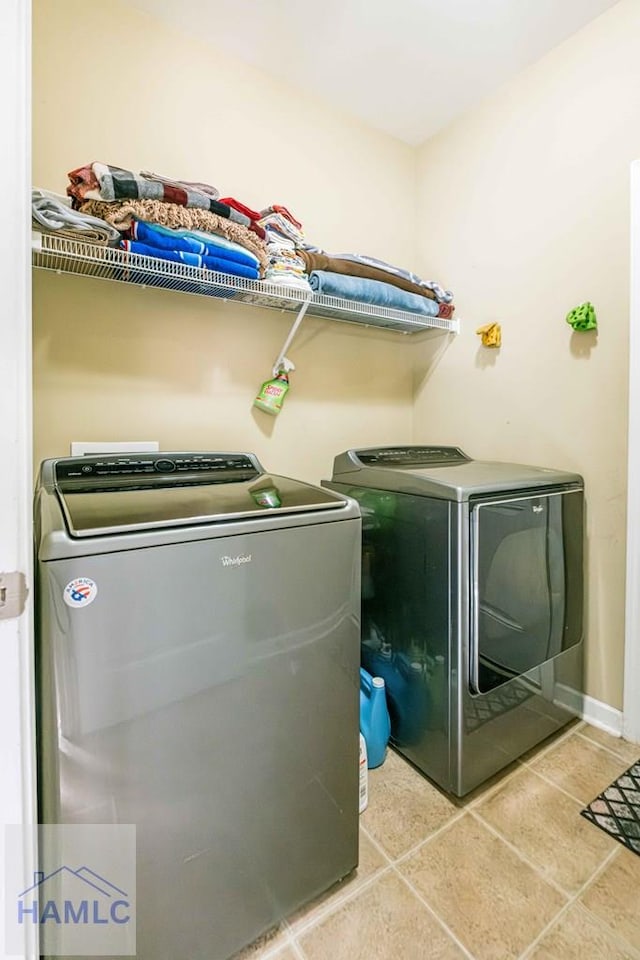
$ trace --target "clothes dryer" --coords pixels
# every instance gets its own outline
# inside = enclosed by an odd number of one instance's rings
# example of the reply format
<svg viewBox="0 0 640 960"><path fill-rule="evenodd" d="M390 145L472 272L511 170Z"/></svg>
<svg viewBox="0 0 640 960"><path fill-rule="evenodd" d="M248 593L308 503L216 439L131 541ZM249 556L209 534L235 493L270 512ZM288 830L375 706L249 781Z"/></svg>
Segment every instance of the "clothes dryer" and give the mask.
<svg viewBox="0 0 640 960"><path fill-rule="evenodd" d="M568 722L573 714L568 706L582 687L583 574L583 480L578 474L527 465L473 460L456 447L402 446L350 450L336 457L331 481L325 485L359 500L363 518L361 655L364 668L386 680L392 728L391 743L424 773L449 792L462 796Z"/></svg>

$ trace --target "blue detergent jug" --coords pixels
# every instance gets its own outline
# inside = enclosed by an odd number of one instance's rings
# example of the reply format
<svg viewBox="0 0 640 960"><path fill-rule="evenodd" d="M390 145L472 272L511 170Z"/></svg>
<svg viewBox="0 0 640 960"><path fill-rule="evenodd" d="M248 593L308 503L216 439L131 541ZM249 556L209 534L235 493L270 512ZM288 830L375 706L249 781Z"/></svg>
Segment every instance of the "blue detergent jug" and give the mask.
<svg viewBox="0 0 640 960"><path fill-rule="evenodd" d="M380 677L372 677L364 668L360 668L360 730L365 739L367 751L367 764L370 769L380 766L384 761L390 733L390 720L386 700L384 679Z"/></svg>
<svg viewBox="0 0 640 960"><path fill-rule="evenodd" d="M406 746L418 743L427 727L429 710L429 692L418 665L414 666L405 654L393 652L390 644L382 640L378 649L365 643L362 647L362 661L366 669L372 674L383 678L386 686L386 695L391 722L391 738L393 743L399 746Z"/></svg>

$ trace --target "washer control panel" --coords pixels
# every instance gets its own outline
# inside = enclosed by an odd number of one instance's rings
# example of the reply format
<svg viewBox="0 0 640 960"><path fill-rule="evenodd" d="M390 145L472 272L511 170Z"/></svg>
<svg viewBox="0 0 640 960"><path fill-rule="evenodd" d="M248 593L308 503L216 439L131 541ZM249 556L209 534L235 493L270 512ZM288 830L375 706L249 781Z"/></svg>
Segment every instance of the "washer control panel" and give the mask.
<svg viewBox="0 0 640 960"><path fill-rule="evenodd" d="M353 451L354 456L363 466L408 467L438 465L467 462L471 459L456 447L428 446L407 446L405 447L395 447L375 448Z"/></svg>
<svg viewBox="0 0 640 960"><path fill-rule="evenodd" d="M198 474L197 481L211 483L240 479L245 480L262 472L259 463L253 455L241 453L187 453L145 454L126 456L90 456L57 460L55 467L55 480L61 488L70 483L116 478L120 480L155 479L159 481L188 474Z"/></svg>

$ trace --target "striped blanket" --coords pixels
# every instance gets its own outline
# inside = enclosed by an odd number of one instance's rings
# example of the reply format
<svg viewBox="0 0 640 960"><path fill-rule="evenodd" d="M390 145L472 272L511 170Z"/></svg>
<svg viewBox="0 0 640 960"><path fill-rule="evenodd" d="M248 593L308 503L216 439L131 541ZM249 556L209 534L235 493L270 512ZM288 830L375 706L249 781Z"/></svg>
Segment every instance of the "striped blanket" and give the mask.
<svg viewBox="0 0 640 960"><path fill-rule="evenodd" d="M217 190L206 185L175 180L145 171L138 174L115 166L98 162L93 162L68 172L70 184L67 188L67 194L72 197L75 205L91 200L108 202L149 199L172 203L180 206L208 211L252 230L264 239L264 231L245 214L235 208L216 199ZM203 187L209 191L204 193Z"/></svg>

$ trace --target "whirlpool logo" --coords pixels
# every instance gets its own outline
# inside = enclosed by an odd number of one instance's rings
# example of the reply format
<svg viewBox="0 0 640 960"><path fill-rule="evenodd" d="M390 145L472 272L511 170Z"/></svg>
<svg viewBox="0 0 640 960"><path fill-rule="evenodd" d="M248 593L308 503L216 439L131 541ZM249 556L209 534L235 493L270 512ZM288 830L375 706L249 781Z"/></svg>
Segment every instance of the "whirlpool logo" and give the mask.
<svg viewBox="0 0 640 960"><path fill-rule="evenodd" d="M238 567L244 564L252 562L252 554L246 554L244 555L238 555L234 557L226 556L222 556L221 561L222 565L226 567L230 566L234 567Z"/></svg>

